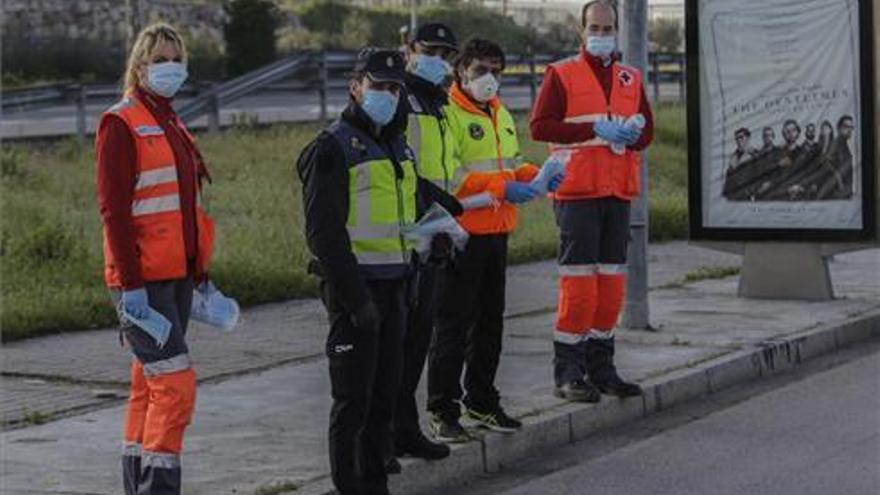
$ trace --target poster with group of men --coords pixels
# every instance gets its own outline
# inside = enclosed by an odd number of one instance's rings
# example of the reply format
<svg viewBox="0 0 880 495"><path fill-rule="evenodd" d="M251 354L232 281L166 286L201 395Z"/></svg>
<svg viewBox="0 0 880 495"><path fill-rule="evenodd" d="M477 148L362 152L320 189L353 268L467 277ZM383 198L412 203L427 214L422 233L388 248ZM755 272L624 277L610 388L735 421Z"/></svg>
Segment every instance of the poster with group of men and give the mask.
<svg viewBox="0 0 880 495"><path fill-rule="evenodd" d="M702 229L782 229L827 230L861 232L865 227L864 209L874 207L866 203L863 176L874 163L866 163L862 126L873 102L871 87L864 87L863 71L871 59L860 36L865 26L859 0L804 0L799 2L756 0L695 0L698 23L699 89L693 97L699 98L699 204Z"/></svg>

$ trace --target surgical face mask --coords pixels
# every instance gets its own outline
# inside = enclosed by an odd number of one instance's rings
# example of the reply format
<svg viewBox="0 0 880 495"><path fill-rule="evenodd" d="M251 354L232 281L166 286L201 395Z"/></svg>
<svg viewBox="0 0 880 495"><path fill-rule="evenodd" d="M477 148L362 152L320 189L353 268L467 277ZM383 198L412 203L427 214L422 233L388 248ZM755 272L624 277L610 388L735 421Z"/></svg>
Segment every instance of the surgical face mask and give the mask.
<svg viewBox="0 0 880 495"><path fill-rule="evenodd" d="M386 125L392 121L397 110L399 97L388 91L366 89L364 92L361 107L374 123L380 126Z"/></svg>
<svg viewBox="0 0 880 495"><path fill-rule="evenodd" d="M496 96L500 86L499 82L492 73L486 73L484 75L470 81L465 84L465 87L474 99L482 103L485 103L491 100Z"/></svg>
<svg viewBox="0 0 880 495"><path fill-rule="evenodd" d="M613 53L616 48L616 40L614 36L587 36L586 47L587 52L594 56L602 58L607 58Z"/></svg>
<svg viewBox="0 0 880 495"><path fill-rule="evenodd" d="M147 71L147 84L150 89L157 94L164 97L169 98L173 97L178 91L188 77L187 68L185 64L177 62L166 62L162 63L149 64Z"/></svg>
<svg viewBox="0 0 880 495"><path fill-rule="evenodd" d="M450 72L450 65L439 56L431 56L420 54L415 57L411 66L411 72L415 75L430 82L435 85L440 85L445 79Z"/></svg>

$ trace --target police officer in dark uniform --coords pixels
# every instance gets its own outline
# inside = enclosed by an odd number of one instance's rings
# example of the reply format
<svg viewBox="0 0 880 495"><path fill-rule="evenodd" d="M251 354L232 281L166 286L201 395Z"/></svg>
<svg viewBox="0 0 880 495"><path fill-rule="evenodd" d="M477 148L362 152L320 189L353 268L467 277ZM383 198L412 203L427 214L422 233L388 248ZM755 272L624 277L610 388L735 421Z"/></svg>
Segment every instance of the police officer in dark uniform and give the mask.
<svg viewBox="0 0 880 495"><path fill-rule="evenodd" d="M448 104L447 84L451 71L450 61L458 50L455 36L449 27L440 23L429 23L421 26L406 48L407 70L405 83L411 110L408 121L407 140L417 159L418 175L450 193L452 186L452 162L456 144L444 109ZM447 445L432 442L421 432L415 393L422 375L435 322L438 266L447 260L441 256L420 261L418 271L418 296L407 326L403 374L394 421L395 449L398 456L408 455L429 459L439 459L449 456L450 450Z"/></svg>
<svg viewBox="0 0 880 495"><path fill-rule="evenodd" d="M402 228L416 221L419 194L426 204L436 199L446 202L442 191L416 177L414 156L406 143L404 133L408 109L403 93L404 61L399 51L368 48L359 54L350 86L350 103L339 118L304 149L296 164L302 184L307 244L314 257L309 270L321 278L321 297L329 316L330 330L326 345L333 401L328 434L332 480L340 494L379 495L388 493L385 464L391 437L391 421L400 380L405 328L408 314L407 293L412 273L410 244L404 239Z"/></svg>

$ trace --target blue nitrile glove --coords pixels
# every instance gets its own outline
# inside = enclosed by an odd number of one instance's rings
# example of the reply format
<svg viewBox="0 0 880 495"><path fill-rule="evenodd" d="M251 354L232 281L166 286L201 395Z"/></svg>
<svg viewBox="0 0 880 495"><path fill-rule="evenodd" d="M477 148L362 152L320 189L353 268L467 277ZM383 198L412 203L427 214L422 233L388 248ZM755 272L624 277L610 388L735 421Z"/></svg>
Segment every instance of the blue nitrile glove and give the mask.
<svg viewBox="0 0 880 495"><path fill-rule="evenodd" d="M149 314L148 294L145 288L139 288L141 289L130 290L122 292L120 302L123 308L132 316L139 319L147 318Z"/></svg>
<svg viewBox="0 0 880 495"><path fill-rule="evenodd" d="M631 146L637 142L641 136L642 130L633 126L629 125L624 125L623 128L624 140L624 144Z"/></svg>
<svg viewBox="0 0 880 495"><path fill-rule="evenodd" d="M624 124L609 120L601 120L594 123L594 132L596 136L612 144L627 144L627 137L631 135L631 132Z"/></svg>
<svg viewBox="0 0 880 495"><path fill-rule="evenodd" d="M548 192L556 192L561 185L565 178L565 174L557 174L551 178L548 184Z"/></svg>
<svg viewBox="0 0 880 495"><path fill-rule="evenodd" d="M538 191L529 184L515 181L507 181L505 185L504 199L512 203L517 204L525 203L534 199L538 196Z"/></svg>

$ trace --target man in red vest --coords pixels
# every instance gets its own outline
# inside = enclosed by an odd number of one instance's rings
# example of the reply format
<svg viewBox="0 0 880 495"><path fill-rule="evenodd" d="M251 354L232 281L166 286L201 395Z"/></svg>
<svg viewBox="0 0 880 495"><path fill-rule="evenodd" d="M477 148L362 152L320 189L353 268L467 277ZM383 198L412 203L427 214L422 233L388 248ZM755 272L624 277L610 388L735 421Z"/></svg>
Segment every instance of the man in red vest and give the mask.
<svg viewBox="0 0 880 495"><path fill-rule="evenodd" d="M640 152L651 143L653 136L653 115L643 87L641 72L619 63L620 55L616 50L618 19L615 7L606 1L590 1L582 9L583 46L579 55L551 64L548 68L531 118L530 129L534 139L551 143L551 149L567 162L565 180L555 194L555 214L561 233L561 247L559 257L560 291L557 323L554 335L554 371L557 396L573 401L598 402L600 392L621 397L641 395L641 387L620 379L614 364L614 330L624 298L627 246L629 238L630 200L639 194Z"/></svg>

